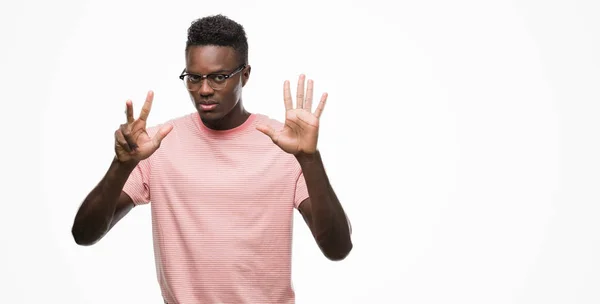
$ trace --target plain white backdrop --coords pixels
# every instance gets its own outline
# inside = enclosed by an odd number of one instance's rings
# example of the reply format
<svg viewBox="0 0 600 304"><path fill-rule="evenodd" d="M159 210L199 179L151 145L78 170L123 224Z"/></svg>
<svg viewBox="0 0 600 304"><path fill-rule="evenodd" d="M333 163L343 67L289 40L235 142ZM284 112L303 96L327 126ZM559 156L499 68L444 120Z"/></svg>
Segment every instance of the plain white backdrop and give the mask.
<svg viewBox="0 0 600 304"><path fill-rule="evenodd" d="M600 89L600 5L598 1L349 1L336 3L324 1L3 1L0 7L0 87L2 138L0 237L0 303L162 303L154 266L149 205L136 208L94 247L78 247L71 238L70 227L81 201L105 173L113 155L113 132L124 120L125 99L132 98L137 115L148 89L156 92L149 124L156 124L194 110L178 76L184 66L185 31L194 19L220 12L244 25L250 44L251 79L244 90L244 103L249 110L283 120L282 83L287 79L295 83L300 72L315 80L316 95L329 92L319 144L330 179L352 222L354 249L346 260L332 263L322 256L298 213L294 218L293 281L299 303L522 303L600 303L600 261Z"/></svg>

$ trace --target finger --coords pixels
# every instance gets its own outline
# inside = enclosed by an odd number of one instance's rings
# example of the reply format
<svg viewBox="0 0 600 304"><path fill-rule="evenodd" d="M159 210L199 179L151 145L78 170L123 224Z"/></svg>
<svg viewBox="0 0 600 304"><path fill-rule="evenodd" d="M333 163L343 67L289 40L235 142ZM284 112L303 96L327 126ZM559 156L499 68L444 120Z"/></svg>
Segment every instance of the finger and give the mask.
<svg viewBox="0 0 600 304"><path fill-rule="evenodd" d="M149 91L145 102L141 110L139 119L143 121L146 121L149 115L151 108L154 95L153 91Z"/></svg>
<svg viewBox="0 0 600 304"><path fill-rule="evenodd" d="M318 118L321 116L325 106L328 95L327 93L324 93L322 96L318 106L314 113L317 118Z"/></svg>
<svg viewBox="0 0 600 304"><path fill-rule="evenodd" d="M133 123L134 119L133 114L133 107L132 102L131 100L127 100L126 103L126 114L127 122L129 123Z"/></svg>
<svg viewBox="0 0 600 304"><path fill-rule="evenodd" d="M131 149L120 129L119 129L115 131L115 140L119 146L123 148L125 151L130 152L131 152Z"/></svg>
<svg viewBox="0 0 600 304"><path fill-rule="evenodd" d="M311 112L313 95L313 85L314 85L313 81L309 79L308 81L307 88L306 96L305 98L304 109L309 110L307 111Z"/></svg>
<svg viewBox="0 0 600 304"><path fill-rule="evenodd" d="M301 74L298 80L297 91L297 95L296 108L301 109L303 108L304 102L304 91L305 75Z"/></svg>
<svg viewBox="0 0 600 304"><path fill-rule="evenodd" d="M290 84L288 80L287 79L284 83L284 99L285 107L286 111L293 109L293 103L290 90Z"/></svg>
<svg viewBox="0 0 600 304"><path fill-rule="evenodd" d="M260 124L256 126L256 129L268 136L270 137L273 142L276 142L277 138L277 132L271 126L263 124Z"/></svg>
<svg viewBox="0 0 600 304"><path fill-rule="evenodd" d="M162 126L154 136L152 140L156 148L160 147L160 145L163 139L170 133L173 128L173 126L169 124Z"/></svg>
<svg viewBox="0 0 600 304"><path fill-rule="evenodd" d="M131 132L131 125L127 124L123 124L120 128L120 132L122 133L125 140L130 149L133 150L137 149L137 145L134 138L133 139L133 135Z"/></svg>

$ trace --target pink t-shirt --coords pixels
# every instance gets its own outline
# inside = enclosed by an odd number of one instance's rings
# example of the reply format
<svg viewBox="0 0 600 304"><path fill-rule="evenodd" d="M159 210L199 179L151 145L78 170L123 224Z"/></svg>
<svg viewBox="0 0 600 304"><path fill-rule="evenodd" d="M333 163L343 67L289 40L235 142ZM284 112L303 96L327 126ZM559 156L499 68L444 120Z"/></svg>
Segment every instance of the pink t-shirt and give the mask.
<svg viewBox="0 0 600 304"><path fill-rule="evenodd" d="M291 280L291 263L293 210L309 196L301 169L295 157L283 151L266 136L255 128L258 122L265 122L277 129L282 127L281 123L260 114L254 114L242 125L232 130L216 131L208 129L201 121L197 112L167 122L174 127L153 155L140 163L130 176L123 190L139 205L151 202L152 224L157 277L165 301L170 304L229 303L290 304L296 302ZM159 126L148 128L149 135L153 137Z"/></svg>

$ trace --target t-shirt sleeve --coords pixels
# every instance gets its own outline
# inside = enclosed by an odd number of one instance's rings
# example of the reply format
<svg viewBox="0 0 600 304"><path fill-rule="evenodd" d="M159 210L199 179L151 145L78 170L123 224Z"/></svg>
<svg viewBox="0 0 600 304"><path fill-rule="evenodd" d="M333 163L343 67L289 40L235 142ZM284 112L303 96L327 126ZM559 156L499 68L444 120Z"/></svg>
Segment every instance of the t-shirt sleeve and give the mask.
<svg viewBox="0 0 600 304"><path fill-rule="evenodd" d="M149 177L150 171L149 158L140 162L132 172L129 177L124 186L123 190L126 194L130 196L133 201L135 205L141 205L146 204L150 202L150 196Z"/></svg>
<svg viewBox="0 0 600 304"><path fill-rule="evenodd" d="M298 208L301 203L306 199L310 197L309 196L305 179L303 174L300 170L300 173L296 183L295 192L295 197L294 202L295 208Z"/></svg>

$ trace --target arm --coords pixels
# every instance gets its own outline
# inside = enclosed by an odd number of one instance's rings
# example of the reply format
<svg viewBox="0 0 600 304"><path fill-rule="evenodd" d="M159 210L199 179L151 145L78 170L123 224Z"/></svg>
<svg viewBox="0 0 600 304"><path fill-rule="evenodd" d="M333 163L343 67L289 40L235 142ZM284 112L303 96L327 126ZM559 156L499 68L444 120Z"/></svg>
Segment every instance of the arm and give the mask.
<svg viewBox="0 0 600 304"><path fill-rule="evenodd" d="M92 245L98 241L122 218L134 207L133 200L122 190L133 171L141 161L149 157L159 148L162 141L174 127L168 124L160 128L153 137L149 136L146 130L146 121L151 109L153 97L153 92L149 91L145 102L141 110L140 117L135 121L133 117L133 105L129 99L126 103L126 110L127 122L115 131L115 151L116 155L111 164L108 171L100 182L87 196L79 208L72 227L72 234L76 243L80 245Z"/></svg>
<svg viewBox="0 0 600 304"><path fill-rule="evenodd" d="M79 208L72 227L72 234L75 241L78 245L92 245L99 241L111 228L133 208L133 200L126 194L122 190L129 176L135 167L135 164L126 164L121 162L114 158L106 174L99 183L87 196Z"/></svg>
<svg viewBox="0 0 600 304"><path fill-rule="evenodd" d="M298 82L296 107L294 109L289 80L284 82L284 101L286 112L286 120L282 129L276 130L270 124L261 124L256 127L259 131L270 137L272 141L284 151L295 156L301 167L307 187L309 198L300 203L298 209L303 216L319 246L326 257L332 260L342 260L347 256L353 247L350 237L350 228L343 209L329 182L317 147L320 117L324 109L328 94L324 92L316 109L312 112L313 84L312 80L308 80L308 89L304 91L305 75L300 75Z"/></svg>
<svg viewBox="0 0 600 304"><path fill-rule="evenodd" d="M303 154L295 155L302 169L310 198L303 201L298 208L324 255L331 260L337 261L342 260L348 255L352 248L351 235L349 224L344 211L329 181L319 152L312 154Z"/></svg>

